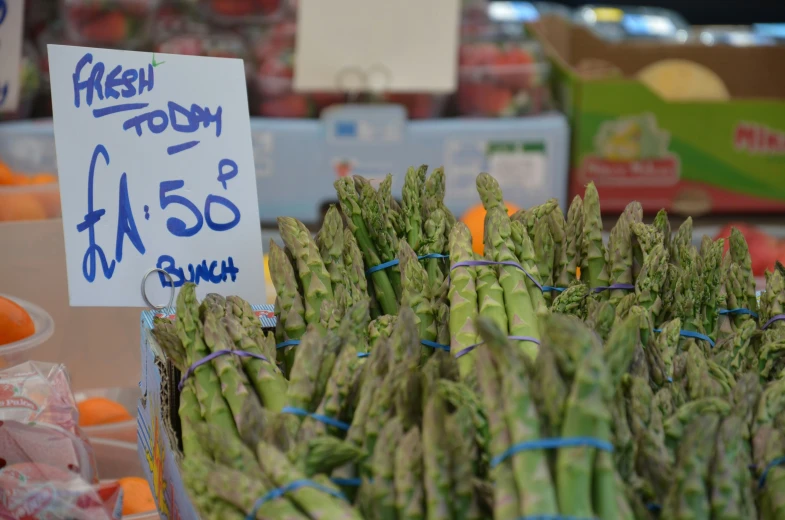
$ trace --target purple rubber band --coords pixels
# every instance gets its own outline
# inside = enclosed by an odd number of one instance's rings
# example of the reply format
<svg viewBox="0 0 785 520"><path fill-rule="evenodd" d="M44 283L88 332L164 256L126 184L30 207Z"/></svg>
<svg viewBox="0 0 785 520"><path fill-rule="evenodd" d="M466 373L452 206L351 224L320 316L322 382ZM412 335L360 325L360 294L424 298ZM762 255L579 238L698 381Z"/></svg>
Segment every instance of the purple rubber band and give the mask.
<svg viewBox="0 0 785 520"><path fill-rule="evenodd" d="M512 340L521 341L526 341L534 343L538 345L541 344L539 340L535 338L526 336L508 336L508 339ZM469 346L463 349L456 354L455 357L457 359L469 353L476 348L485 342L481 342Z"/></svg>
<svg viewBox="0 0 785 520"><path fill-rule="evenodd" d="M223 350L215 351L191 365L181 379L177 388L181 391L186 381L195 371L198 367L211 361L222 355L230 354L242 357L251 357L265 361L269 363L270 362L268 358L261 354L238 350L229 350L225 349Z"/></svg>
<svg viewBox="0 0 785 520"><path fill-rule="evenodd" d="M512 261L505 261L475 260L458 262L457 262L451 266L451 271L458 267L486 266L497 265L503 265L515 267L520 270L543 292L543 286L527 271L519 263Z"/></svg>
<svg viewBox="0 0 785 520"><path fill-rule="evenodd" d="M777 321L785 320L785 314L780 314L774 316L765 323L761 328L762 330L766 330L772 324Z"/></svg>

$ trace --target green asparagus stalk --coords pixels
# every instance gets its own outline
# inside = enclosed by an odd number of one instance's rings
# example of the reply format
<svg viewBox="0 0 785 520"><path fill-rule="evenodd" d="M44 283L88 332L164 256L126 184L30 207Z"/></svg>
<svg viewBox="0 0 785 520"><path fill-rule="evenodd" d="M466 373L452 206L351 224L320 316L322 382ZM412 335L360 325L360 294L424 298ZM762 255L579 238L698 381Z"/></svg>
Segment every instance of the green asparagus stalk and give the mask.
<svg viewBox="0 0 785 520"><path fill-rule="evenodd" d="M358 246L363 256L366 265L370 267L380 265L382 262L364 221L358 195L354 183L350 177L337 180L335 184L342 210L347 220L347 225L354 235ZM398 306L396 294L385 270L378 270L370 275L374 285L374 292L384 314L397 314Z"/></svg>
<svg viewBox="0 0 785 520"><path fill-rule="evenodd" d="M609 268L610 275L608 280L612 284L632 284L635 279L633 276L633 268L634 258L632 242L632 233L631 224L626 213L621 215L617 223L611 231L608 246ZM615 306L628 293L624 290L620 289L612 289L609 294L609 301Z"/></svg>
<svg viewBox="0 0 785 520"><path fill-rule="evenodd" d="M420 339L435 341L437 333L428 275L416 255L407 242L401 240L398 255L401 261L401 268L403 275L403 290L401 303L404 307L408 307L414 310L417 324L419 328ZM426 357L432 353L432 348L423 346L423 355Z"/></svg>
<svg viewBox="0 0 785 520"><path fill-rule="evenodd" d="M422 438L418 427L413 427L403 437L398 448L395 452L395 467L394 482L397 512L399 520L425 520L425 491L423 485L423 451Z"/></svg>
<svg viewBox="0 0 785 520"><path fill-rule="evenodd" d="M520 376L525 371L524 362L513 350L504 333L489 321L480 319L477 326L485 345L496 359L496 363L500 368L503 414L512 445L540 439L540 428L539 419L526 383ZM546 454L538 450L520 452L512 458L513 473L518 493L521 515L528 517L555 515L558 511L556 495L550 478Z"/></svg>
<svg viewBox="0 0 785 520"><path fill-rule="evenodd" d="M591 289L608 286L608 274L606 268L606 252L602 240L602 222L599 197L595 186L592 181L586 188L583 204L583 221L584 225L583 256L585 260L586 272L582 274L581 279L586 281Z"/></svg>
<svg viewBox="0 0 785 520"><path fill-rule="evenodd" d="M451 354L454 355L466 348L477 343L478 336L475 327L475 320L479 312L476 268L472 266L456 266L456 264L473 260L471 234L467 226L462 223L457 223L450 234L449 247L451 269L449 297L450 303L450 318L449 322ZM472 371L473 361L473 354L468 354L459 359L462 377L466 377Z"/></svg>
<svg viewBox="0 0 785 520"><path fill-rule="evenodd" d="M402 193L403 206L402 207L406 233L407 241L413 250L419 250L422 240L422 193L428 166L424 165L416 169L411 167L407 170Z"/></svg>
<svg viewBox="0 0 785 520"><path fill-rule="evenodd" d="M216 371L211 363L205 363L195 369L193 375L195 382L196 395L202 415L207 422L223 428L228 432L236 432L236 427L234 419L227 403L222 393L221 384ZM199 319L199 304L196 297L194 284L187 283L181 288L177 301L177 332L187 356L187 362L189 366L207 356L210 352L203 338L203 326Z"/></svg>
<svg viewBox="0 0 785 520"><path fill-rule="evenodd" d="M375 517L381 520L396 520L398 516L396 508L395 471L395 455L397 444L403 436L403 427L400 421L394 418L385 424L381 431L372 456L373 479L372 490L373 507L375 511Z"/></svg>
<svg viewBox="0 0 785 520"><path fill-rule="evenodd" d="M567 287L575 281L577 269L582 265L582 258L584 234L584 228L583 201L577 194L572 201L568 209L565 238L565 246L562 252L562 257L560 261L561 269L556 275L556 285L560 287Z"/></svg>
<svg viewBox="0 0 785 520"><path fill-rule="evenodd" d="M398 247L398 237L393 233L392 226L388 222L388 215L384 213L383 205L376 191L371 186L369 182L356 183L362 216L369 234L382 261L388 261L396 258ZM397 298L400 298L401 288L401 274L398 264L387 269L387 275Z"/></svg>
<svg viewBox="0 0 785 520"><path fill-rule="evenodd" d="M435 520L445 518L452 518L451 495L452 483L449 462L449 446L446 437L443 433L447 415L446 404L439 394L432 394L429 399L424 410L422 439L423 445L424 480L427 509L426 519Z"/></svg>

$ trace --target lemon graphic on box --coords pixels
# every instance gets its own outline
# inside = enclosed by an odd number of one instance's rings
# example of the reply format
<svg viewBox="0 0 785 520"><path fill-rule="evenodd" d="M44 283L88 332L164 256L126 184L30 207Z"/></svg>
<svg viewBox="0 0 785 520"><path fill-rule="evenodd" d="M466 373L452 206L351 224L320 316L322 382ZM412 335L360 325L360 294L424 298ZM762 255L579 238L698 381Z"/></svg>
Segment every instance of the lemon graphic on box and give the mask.
<svg viewBox="0 0 785 520"><path fill-rule="evenodd" d="M662 157L667 154L670 137L669 133L658 128L654 114L646 113L603 122L594 138L594 146L597 156L613 161L632 161Z"/></svg>

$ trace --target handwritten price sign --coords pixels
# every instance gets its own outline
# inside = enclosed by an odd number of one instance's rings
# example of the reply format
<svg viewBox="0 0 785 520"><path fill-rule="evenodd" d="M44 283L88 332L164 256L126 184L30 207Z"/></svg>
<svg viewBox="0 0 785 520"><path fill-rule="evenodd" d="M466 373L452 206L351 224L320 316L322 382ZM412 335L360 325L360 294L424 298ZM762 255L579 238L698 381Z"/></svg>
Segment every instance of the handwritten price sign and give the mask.
<svg viewBox="0 0 785 520"><path fill-rule="evenodd" d="M19 102L20 82L20 64L22 49L22 35L24 2L17 0L0 0L0 112L12 112L17 110Z"/></svg>
<svg viewBox="0 0 785 520"><path fill-rule="evenodd" d="M151 276L145 292L153 303L166 304L172 282L177 289L187 282L197 282L201 296L207 293L236 294L255 302L265 294L262 245L244 68L241 60L166 55L49 45L56 148L60 182L70 300L73 306L145 306L139 283L151 267L167 271Z"/></svg>

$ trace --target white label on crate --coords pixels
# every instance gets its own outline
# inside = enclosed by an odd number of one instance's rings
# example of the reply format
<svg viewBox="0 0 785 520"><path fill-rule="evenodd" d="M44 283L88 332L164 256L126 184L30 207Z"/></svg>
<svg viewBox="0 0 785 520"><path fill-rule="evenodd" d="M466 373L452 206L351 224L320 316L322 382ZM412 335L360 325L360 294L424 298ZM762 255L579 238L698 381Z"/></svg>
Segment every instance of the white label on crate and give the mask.
<svg viewBox="0 0 785 520"><path fill-rule="evenodd" d="M294 88L305 91L440 92L446 93L455 91L460 7L459 0L321 0L299 0Z"/></svg>
<svg viewBox="0 0 785 520"><path fill-rule="evenodd" d="M237 295L254 302L265 295L262 244L244 68L241 60L168 55L49 45L56 150L61 193L70 301L73 306L145 306L140 287L144 275L153 267L166 271L178 289L186 282L197 282L199 297L211 292ZM162 305L169 301L170 281L158 271L147 278L146 293L153 304Z"/></svg>
<svg viewBox="0 0 785 520"><path fill-rule="evenodd" d="M496 178L501 184L514 185L529 189L539 188L544 184L547 161L544 144L540 143L498 143L488 143L488 172Z"/></svg>
<svg viewBox="0 0 785 520"><path fill-rule="evenodd" d="M21 67L23 20L24 2L20 0L0 0L0 112L12 112L18 110L21 86Z"/></svg>

